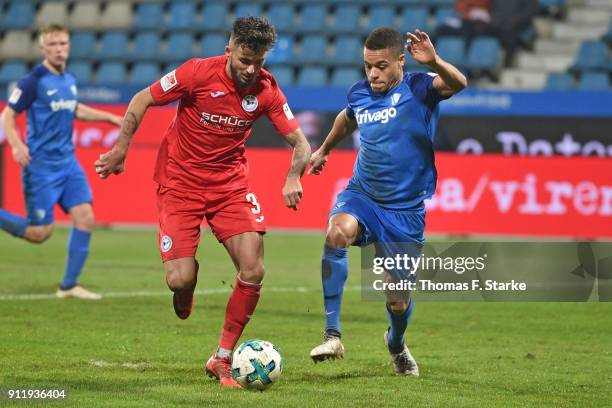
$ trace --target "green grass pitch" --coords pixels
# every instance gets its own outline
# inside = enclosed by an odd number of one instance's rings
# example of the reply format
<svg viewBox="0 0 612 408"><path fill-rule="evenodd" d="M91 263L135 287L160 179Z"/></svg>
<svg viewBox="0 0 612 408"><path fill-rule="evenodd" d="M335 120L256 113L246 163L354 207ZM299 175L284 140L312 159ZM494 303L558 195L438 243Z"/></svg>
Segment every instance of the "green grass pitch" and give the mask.
<svg viewBox="0 0 612 408"><path fill-rule="evenodd" d="M59 228L51 241L36 247L2 234L0 240L0 388L37 389L67 389L68 399L52 406L156 407L193 406L363 407L396 406L427 407L589 407L612 406L612 304L597 303L520 303L418 302L407 335L409 345L422 370L420 379L394 376L382 338L387 325L383 304L360 301L357 249L351 250L351 270L343 305L343 326L346 357L342 362L314 364L308 359L309 350L320 341L323 319L319 271L322 236L273 233L266 235L266 278L259 307L241 339L260 338L270 340L280 348L285 361L285 371L279 383L264 393L224 389L203 374L203 364L216 346L234 270L227 255L209 233L204 234L198 257L201 265L195 311L187 321L180 321L173 314L170 292L166 289L154 231L114 230L95 230L91 253L82 281L85 286L108 295L100 302L61 300L43 296L29 299L24 295L52 294L62 274L68 230Z"/></svg>

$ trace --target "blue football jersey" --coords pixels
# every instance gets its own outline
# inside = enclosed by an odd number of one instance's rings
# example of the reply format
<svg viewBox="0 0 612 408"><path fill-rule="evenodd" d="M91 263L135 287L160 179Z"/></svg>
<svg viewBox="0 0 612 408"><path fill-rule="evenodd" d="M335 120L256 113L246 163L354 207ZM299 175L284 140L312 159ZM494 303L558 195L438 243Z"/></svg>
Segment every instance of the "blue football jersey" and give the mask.
<svg viewBox="0 0 612 408"><path fill-rule="evenodd" d="M61 168L74 159L74 145L72 141L74 116L77 104L77 80L70 72L66 72L62 75L57 75L51 72L43 65L39 64L24 78L20 81L9 97L8 105L18 113L27 110L27 132L26 143L29 149L32 160L28 168L34 171L53 171Z"/></svg>
<svg viewBox="0 0 612 408"><path fill-rule="evenodd" d="M361 191L382 206L395 209L413 208L422 204L423 200L432 196L436 188L437 174L434 161L433 143L439 113L438 104L444 98L434 89L432 84L436 74L418 73L406 73L398 85L384 94L373 92L367 80L359 81L350 88L348 95L347 115L357 122L360 133L360 147L353 174L347 189Z"/></svg>

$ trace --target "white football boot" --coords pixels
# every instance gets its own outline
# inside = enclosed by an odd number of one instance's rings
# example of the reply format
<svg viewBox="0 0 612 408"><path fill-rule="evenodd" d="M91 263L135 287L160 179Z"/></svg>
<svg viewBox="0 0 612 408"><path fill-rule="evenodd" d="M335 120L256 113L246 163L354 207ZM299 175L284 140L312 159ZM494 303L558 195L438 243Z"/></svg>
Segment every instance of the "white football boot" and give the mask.
<svg viewBox="0 0 612 408"><path fill-rule="evenodd" d="M319 345L311 350L310 356L315 363L331 359L334 360L338 359L342 359L344 355L344 347L339 337L324 333L323 338L323 342Z"/></svg>
<svg viewBox="0 0 612 408"><path fill-rule="evenodd" d="M56 293L56 297L61 298L74 298L90 300L99 300L103 297L101 295L90 291L78 285L70 289L64 290L59 288Z"/></svg>
<svg viewBox="0 0 612 408"><path fill-rule="evenodd" d="M419 377L419 369L417 364L415 360L411 354L407 346L404 343L404 348L402 352L396 354L390 352L391 360L393 364L395 371L398 375L412 376ZM388 349L388 337L389 329L384 334L384 339L385 345Z"/></svg>

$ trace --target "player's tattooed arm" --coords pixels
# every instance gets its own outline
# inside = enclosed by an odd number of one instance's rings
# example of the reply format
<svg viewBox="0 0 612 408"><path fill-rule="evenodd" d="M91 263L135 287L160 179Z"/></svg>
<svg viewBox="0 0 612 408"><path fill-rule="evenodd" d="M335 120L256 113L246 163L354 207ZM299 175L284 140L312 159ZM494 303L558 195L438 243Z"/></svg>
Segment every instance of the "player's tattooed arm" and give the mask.
<svg viewBox="0 0 612 408"><path fill-rule="evenodd" d="M284 137L293 148L293 154L290 168L282 190L283 197L287 207L297 210L303 194L303 192L300 180L309 162L311 154L311 149L301 129L299 128Z"/></svg>
<svg viewBox="0 0 612 408"><path fill-rule="evenodd" d="M445 61L437 54L433 45L427 33L416 29L415 34L407 32L407 41L406 48L413 58L419 63L429 65L433 71L439 75L433 80L433 87L443 96L450 96L459 92L467 86L467 79L455 66Z"/></svg>
<svg viewBox="0 0 612 408"><path fill-rule="evenodd" d="M328 160L329 155L335 146L343 139L354 132L357 127L357 122L347 116L346 108L337 115L331 130L319 149L312 154L310 162L311 166L308 172L309 176L311 174L319 175L323 169Z"/></svg>
<svg viewBox="0 0 612 408"><path fill-rule="evenodd" d="M95 162L96 171L101 178L106 178L112 174L120 174L124 169L125 161L132 139L140 124L148 108L154 104L149 88L145 88L136 94L131 100L126 113L122 121L119 137L115 145L111 151L100 155L100 159Z"/></svg>

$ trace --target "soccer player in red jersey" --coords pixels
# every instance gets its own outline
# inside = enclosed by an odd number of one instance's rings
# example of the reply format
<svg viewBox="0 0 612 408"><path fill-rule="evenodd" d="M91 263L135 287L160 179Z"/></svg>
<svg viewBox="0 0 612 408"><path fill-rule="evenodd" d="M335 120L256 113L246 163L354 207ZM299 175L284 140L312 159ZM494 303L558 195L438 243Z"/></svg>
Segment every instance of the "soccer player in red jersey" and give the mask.
<svg viewBox="0 0 612 408"><path fill-rule="evenodd" d="M266 19L249 17L235 20L225 55L203 59L191 59L133 97L128 107L117 143L110 152L103 154L96 163L96 170L101 178L122 172L131 140L149 106L166 104L178 100L177 113L166 132L159 149L154 179L158 183L157 202L159 213L159 245L166 272L166 282L173 293L174 310L179 318L186 319L191 312L198 271L195 255L200 237L200 224L205 217L219 242L224 245L238 271L233 291L228 301L223 329L217 350L206 364L206 372L228 386L238 386L231 376L231 353L256 307L264 273L262 236L265 231L265 219L255 193L248 188L248 168L245 156L245 142L256 119L265 114L293 148L292 162L282 192L286 205L296 210L303 194L300 179L310 158L310 148L273 76L262 68L267 53L275 43L276 32Z"/></svg>

